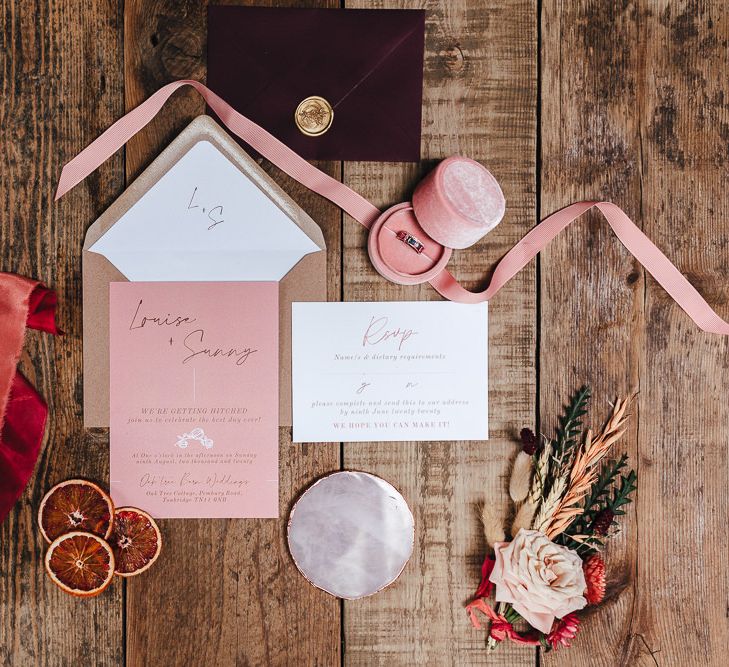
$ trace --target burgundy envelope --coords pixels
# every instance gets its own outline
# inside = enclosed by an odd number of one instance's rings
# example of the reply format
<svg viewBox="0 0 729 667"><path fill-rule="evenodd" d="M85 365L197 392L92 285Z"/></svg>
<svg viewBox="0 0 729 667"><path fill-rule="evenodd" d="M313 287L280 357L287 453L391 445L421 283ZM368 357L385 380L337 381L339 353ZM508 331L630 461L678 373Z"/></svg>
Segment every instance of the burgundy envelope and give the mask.
<svg viewBox="0 0 729 667"><path fill-rule="evenodd" d="M297 152L309 159L397 161L418 161L420 156L421 115L424 35L424 12L420 10L368 10L300 9L225 6L211 6L208 10L208 86L243 114L262 126ZM295 110L302 100L313 95L324 97L334 109L333 123L325 134L314 137L303 135L294 122Z"/></svg>

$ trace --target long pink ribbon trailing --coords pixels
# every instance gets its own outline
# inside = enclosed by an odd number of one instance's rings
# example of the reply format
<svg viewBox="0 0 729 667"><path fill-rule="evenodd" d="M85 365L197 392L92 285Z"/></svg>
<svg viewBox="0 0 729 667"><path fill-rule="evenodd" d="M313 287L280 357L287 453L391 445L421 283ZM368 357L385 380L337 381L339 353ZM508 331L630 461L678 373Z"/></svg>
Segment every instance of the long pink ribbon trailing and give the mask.
<svg viewBox="0 0 729 667"><path fill-rule="evenodd" d="M368 229L380 215L380 210L359 194L315 167L265 130L233 109L229 104L201 83L193 80L181 80L163 86L144 102L121 118L63 167L56 194L57 200L96 169L153 119L176 89L189 85L196 89L229 130L286 173L313 191L333 202ZM470 292L459 284L450 272L444 270L429 282L443 297L456 302L477 303L489 300L560 232L589 209L596 207L603 215L621 242L703 331L729 336L729 324L716 313L683 275L617 205L609 202L584 201L572 204L552 214L540 222L505 255L498 264L487 289L481 292Z"/></svg>

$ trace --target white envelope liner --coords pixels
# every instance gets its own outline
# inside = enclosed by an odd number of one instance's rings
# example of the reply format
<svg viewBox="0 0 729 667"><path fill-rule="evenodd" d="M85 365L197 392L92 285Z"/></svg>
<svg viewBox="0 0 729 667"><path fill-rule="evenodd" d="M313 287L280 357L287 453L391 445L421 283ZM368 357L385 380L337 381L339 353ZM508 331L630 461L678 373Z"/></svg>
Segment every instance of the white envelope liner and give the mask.
<svg viewBox="0 0 729 667"><path fill-rule="evenodd" d="M316 482L298 500L291 512L288 531L289 548L296 565L306 579L319 588L337 597L348 599L356 599L376 593L396 580L412 554L414 537L414 520L406 501L394 487L383 479L367 473L345 471L332 474Z"/></svg>
<svg viewBox="0 0 729 667"><path fill-rule="evenodd" d="M267 195L212 143L203 139L194 145L102 236L89 249L104 256L131 281L279 281L306 255L321 249Z"/></svg>

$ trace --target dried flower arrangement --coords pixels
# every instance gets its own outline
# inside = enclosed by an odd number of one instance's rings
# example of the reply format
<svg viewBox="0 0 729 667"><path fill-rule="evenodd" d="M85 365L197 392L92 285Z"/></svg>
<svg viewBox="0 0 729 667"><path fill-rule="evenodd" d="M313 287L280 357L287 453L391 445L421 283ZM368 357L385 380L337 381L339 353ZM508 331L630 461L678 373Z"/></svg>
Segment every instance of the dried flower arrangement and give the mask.
<svg viewBox="0 0 729 667"><path fill-rule="evenodd" d="M541 646L547 650L569 646L579 630L578 611L589 605L598 605L605 597L605 562L601 553L606 538L615 533L613 529L636 487L636 473L632 469L626 472L627 454L610 461L607 456L613 446L625 433L629 407L635 396L617 400L605 425L596 435L589 428L584 434L582 422L590 397L590 388L582 387L571 398L553 439L542 437L542 444L530 429L524 428L520 434L522 447L514 462L509 485L509 494L516 510L510 529L511 541L506 540L503 520L489 503L484 504L481 514L485 539L490 550L483 563L481 581L474 598L466 608L474 628L482 628L476 612L484 614L490 622L488 645L491 649L505 639L522 645ZM485 602L495 589L496 609Z"/></svg>

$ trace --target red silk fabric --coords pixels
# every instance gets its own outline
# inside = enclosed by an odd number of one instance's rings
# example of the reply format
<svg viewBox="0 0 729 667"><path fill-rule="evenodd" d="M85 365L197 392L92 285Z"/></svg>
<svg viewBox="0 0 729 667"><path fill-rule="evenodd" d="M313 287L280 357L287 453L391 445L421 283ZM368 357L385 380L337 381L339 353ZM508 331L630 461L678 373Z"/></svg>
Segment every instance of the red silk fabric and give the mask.
<svg viewBox="0 0 729 667"><path fill-rule="evenodd" d="M495 558L488 554L483 561L481 573L481 580L478 588L473 597L477 599L490 597L492 591L494 586L490 580L490 576L493 570L495 563Z"/></svg>
<svg viewBox="0 0 729 667"><path fill-rule="evenodd" d="M466 606L466 610L473 627L480 630L482 627L476 613L478 611L485 615L490 620L489 636L498 642L508 639L516 644L532 646L538 646L540 643L538 636L532 631L521 633L515 630L513 626L503 615L496 612L487 604L483 598L477 598Z"/></svg>
<svg viewBox="0 0 729 667"><path fill-rule="evenodd" d="M12 274L0 273L0 522L3 521L25 488L35 467L43 438L48 409L45 402L25 377L17 371L17 365L22 349L26 327L54 334L61 333L55 325L56 296L54 292L35 281Z"/></svg>

